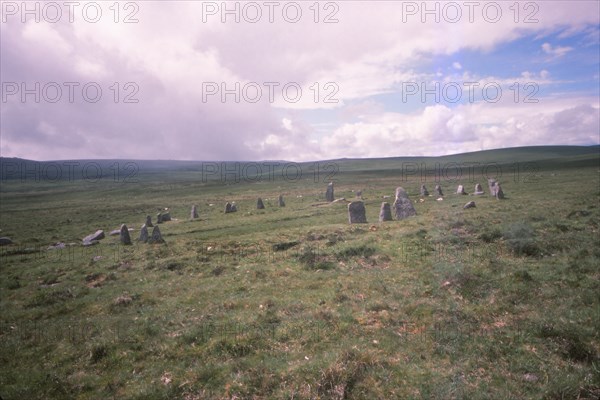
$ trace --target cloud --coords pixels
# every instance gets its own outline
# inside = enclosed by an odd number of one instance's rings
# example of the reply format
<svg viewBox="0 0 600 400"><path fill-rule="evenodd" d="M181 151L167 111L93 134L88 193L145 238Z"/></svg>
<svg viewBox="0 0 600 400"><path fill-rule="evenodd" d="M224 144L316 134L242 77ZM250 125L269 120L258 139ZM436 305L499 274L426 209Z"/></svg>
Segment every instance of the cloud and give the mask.
<svg viewBox="0 0 600 400"><path fill-rule="evenodd" d="M569 52L573 50L573 48L571 47L563 47L559 46L553 47L551 44L547 43L543 43L541 47L542 47L543 52L549 55L553 58L558 58L562 57L568 53Z"/></svg>

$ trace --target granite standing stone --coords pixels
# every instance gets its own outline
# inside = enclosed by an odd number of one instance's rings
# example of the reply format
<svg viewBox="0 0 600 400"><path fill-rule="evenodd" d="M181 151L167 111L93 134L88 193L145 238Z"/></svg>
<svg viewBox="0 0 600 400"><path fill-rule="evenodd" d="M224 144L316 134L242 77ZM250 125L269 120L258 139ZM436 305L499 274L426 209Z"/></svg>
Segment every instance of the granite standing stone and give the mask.
<svg viewBox="0 0 600 400"><path fill-rule="evenodd" d="M263 202L261 198L259 197L257 200L257 209L265 209L264 203Z"/></svg>
<svg viewBox="0 0 600 400"><path fill-rule="evenodd" d="M326 200L329 202L333 202L334 200L334 187L333 182L330 182L327 187L326 192Z"/></svg>
<svg viewBox="0 0 600 400"><path fill-rule="evenodd" d="M125 245L130 245L132 244L128 229L126 225L124 224L122 224L120 230L120 242Z"/></svg>
<svg viewBox="0 0 600 400"><path fill-rule="evenodd" d="M224 214L225 212L225 214L233 212L232 211L232 207L231 203L227 202L225 206Z"/></svg>
<svg viewBox="0 0 600 400"><path fill-rule="evenodd" d="M366 212L364 202L360 201L355 201L348 204L348 210L349 222L350 224L355 223L367 223L366 216Z"/></svg>
<svg viewBox="0 0 600 400"><path fill-rule="evenodd" d="M495 179L488 179L488 185L490 196L492 196L496 197L496 183L497 183Z"/></svg>
<svg viewBox="0 0 600 400"><path fill-rule="evenodd" d="M475 190L474 195L483 195L484 193L484 192L481 185L478 182L475 186Z"/></svg>
<svg viewBox="0 0 600 400"><path fill-rule="evenodd" d="M199 216L197 210L197 206L195 205L193 205L191 211L191 219L199 218Z"/></svg>
<svg viewBox="0 0 600 400"><path fill-rule="evenodd" d="M151 238L149 239L149 243L164 243L159 227L160 226L155 226L153 229Z"/></svg>
<svg viewBox="0 0 600 400"><path fill-rule="evenodd" d="M146 224L145 222L146 227L153 227L152 220L151 221L151 216L149 215L147 215L146 220Z"/></svg>
<svg viewBox="0 0 600 400"><path fill-rule="evenodd" d="M395 201L393 205L394 211L395 216L397 220L400 220L416 215L416 211L411 201L408 197L407 192L401 187L396 188L396 197Z"/></svg>
<svg viewBox="0 0 600 400"><path fill-rule="evenodd" d="M148 230L146 224L143 224L141 227L139 241L145 243L149 240L149 235Z"/></svg>
<svg viewBox="0 0 600 400"><path fill-rule="evenodd" d="M237 206L234 201L231 205L231 211L229 212L237 212Z"/></svg>
<svg viewBox="0 0 600 400"><path fill-rule="evenodd" d="M435 188L435 190L438 196L443 196L443 192L441 187L440 185L436 185Z"/></svg>
<svg viewBox="0 0 600 400"><path fill-rule="evenodd" d="M427 190L425 185L421 185L420 192L421 196L429 196L429 194L428 190Z"/></svg>
<svg viewBox="0 0 600 400"><path fill-rule="evenodd" d="M279 195L278 200L279 207L285 207L285 204L284 200L283 195Z"/></svg>
<svg viewBox="0 0 600 400"><path fill-rule="evenodd" d="M391 208L390 204L387 202L382 202L380 210L379 219L380 222L388 221L392 221L392 217Z"/></svg>
<svg viewBox="0 0 600 400"><path fill-rule="evenodd" d="M505 197L503 191L499 182L496 182L495 187L495 195L496 199L504 199Z"/></svg>
<svg viewBox="0 0 600 400"><path fill-rule="evenodd" d="M463 185L459 185L457 189L456 194L463 195L467 195L466 191L465 193L464 187Z"/></svg>

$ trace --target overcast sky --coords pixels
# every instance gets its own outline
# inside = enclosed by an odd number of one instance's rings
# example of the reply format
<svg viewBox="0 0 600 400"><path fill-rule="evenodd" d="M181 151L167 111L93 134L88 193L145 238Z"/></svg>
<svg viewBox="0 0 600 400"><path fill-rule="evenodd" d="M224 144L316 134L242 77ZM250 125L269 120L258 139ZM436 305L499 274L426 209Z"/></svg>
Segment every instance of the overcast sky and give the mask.
<svg viewBox="0 0 600 400"><path fill-rule="evenodd" d="M583 1L487 2L426 2L390 1L228 2L225 10L221 2L180 1L95 2L2 2L1 41L1 156L41 160L107 158L205 160L278 160L301 161L347 157L432 156L496 148L530 145L590 145L599 143L599 62L600 34L599 2Z"/></svg>

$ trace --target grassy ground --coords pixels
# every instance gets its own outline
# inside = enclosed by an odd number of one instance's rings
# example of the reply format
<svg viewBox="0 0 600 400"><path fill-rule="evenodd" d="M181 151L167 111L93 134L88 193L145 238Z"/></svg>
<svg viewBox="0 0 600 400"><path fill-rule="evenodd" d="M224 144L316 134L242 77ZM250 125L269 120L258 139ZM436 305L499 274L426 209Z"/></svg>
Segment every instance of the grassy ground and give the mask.
<svg viewBox="0 0 600 400"><path fill-rule="evenodd" d="M441 175L444 201L418 196L422 180L433 193L435 159L427 159L430 176L415 174L399 160L327 162L326 174L311 173L296 181L278 179L224 184L216 178L203 183L193 171L140 173L137 182L98 181L36 182L3 181L0 202L0 236L10 236L16 244L0 248L0 394L3 399L46 399L50 398L181 399L596 399L600 394L600 327L599 166L597 152L591 156L528 149L511 159L509 151L484 154L481 162L503 167L502 185L508 199L501 201L486 196L454 196L458 182L471 192L478 181L488 190L480 167L456 180ZM166 244L121 246L113 235L92 247L80 247L81 238L99 229L112 230L126 222L136 239L146 214L154 215L167 206L176 220L160 225ZM378 223L379 207L399 186L406 187L419 215L403 221ZM325 204L325 184L334 179L337 198L354 199L354 190L362 190L369 224L348 225L346 203ZM223 215L225 201L236 201L240 212ZM63 250L47 250L54 242L78 243ZM197 204L201 219L189 220L191 204ZM256 197L264 198L266 210L256 210ZM476 200L476 209L462 210L468 200ZM277 195L285 196L286 208L277 207ZM477 153L464 158L477 161Z"/></svg>

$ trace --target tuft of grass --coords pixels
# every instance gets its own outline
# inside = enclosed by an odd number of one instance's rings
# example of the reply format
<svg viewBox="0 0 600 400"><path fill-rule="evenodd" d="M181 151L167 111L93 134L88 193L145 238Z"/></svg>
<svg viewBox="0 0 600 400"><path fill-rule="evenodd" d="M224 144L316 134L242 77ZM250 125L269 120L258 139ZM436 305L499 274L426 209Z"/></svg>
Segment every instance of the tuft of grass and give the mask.
<svg viewBox="0 0 600 400"><path fill-rule="evenodd" d="M533 229L529 224L522 222L518 222L513 224L512 224L504 231L503 236L508 247L515 255L520 256L536 257L541 255L542 251L535 240L535 233Z"/></svg>

